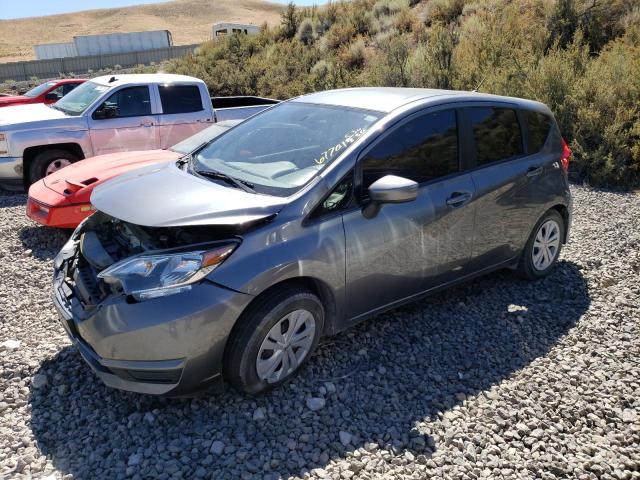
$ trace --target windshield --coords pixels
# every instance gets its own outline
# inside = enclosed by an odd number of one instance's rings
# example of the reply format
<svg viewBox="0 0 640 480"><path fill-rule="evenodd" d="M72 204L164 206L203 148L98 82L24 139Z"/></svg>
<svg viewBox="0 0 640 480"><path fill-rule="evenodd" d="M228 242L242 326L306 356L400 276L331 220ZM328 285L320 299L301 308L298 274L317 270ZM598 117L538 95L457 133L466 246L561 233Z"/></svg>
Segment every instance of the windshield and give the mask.
<svg viewBox="0 0 640 480"><path fill-rule="evenodd" d="M42 94L57 83L54 82L46 82L30 90L23 95L32 98L40 96Z"/></svg>
<svg viewBox="0 0 640 480"><path fill-rule="evenodd" d="M270 109L240 124L202 149L195 157L195 169L199 170L219 172L252 185L256 192L288 197L297 191L334 160L348 147L360 137L381 117L381 113L343 107L308 104L297 102L288 102Z"/></svg>
<svg viewBox="0 0 640 480"><path fill-rule="evenodd" d="M234 125L238 123L238 121L225 121L213 125L170 147L169 150L185 155L193 152L201 146L211 141Z"/></svg>
<svg viewBox="0 0 640 480"><path fill-rule="evenodd" d="M74 89L54 104L54 107L65 112L69 115L80 115L99 97L111 87L101 85L91 82L85 82Z"/></svg>

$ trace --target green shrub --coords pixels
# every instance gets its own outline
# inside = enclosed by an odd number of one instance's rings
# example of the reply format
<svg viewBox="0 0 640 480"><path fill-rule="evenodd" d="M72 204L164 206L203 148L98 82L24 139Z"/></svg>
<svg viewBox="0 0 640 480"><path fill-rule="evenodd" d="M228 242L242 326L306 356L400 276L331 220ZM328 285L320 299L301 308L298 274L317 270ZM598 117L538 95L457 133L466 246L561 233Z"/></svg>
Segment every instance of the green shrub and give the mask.
<svg viewBox="0 0 640 480"><path fill-rule="evenodd" d="M577 112L575 120L574 138L572 143L575 163L580 174L593 184L598 185L633 187L640 185L640 48L622 40L616 40L602 51L601 55L590 62L578 84L575 99Z"/></svg>
<svg viewBox="0 0 640 480"><path fill-rule="evenodd" d="M313 21L309 18L304 18L300 24L297 33L297 39L306 45L313 43L314 39L314 28Z"/></svg>
<svg viewBox="0 0 640 480"><path fill-rule="evenodd" d="M359 38L349 45L342 51L340 56L343 63L347 68L351 69L360 68L364 65L365 59L365 44L363 38Z"/></svg>

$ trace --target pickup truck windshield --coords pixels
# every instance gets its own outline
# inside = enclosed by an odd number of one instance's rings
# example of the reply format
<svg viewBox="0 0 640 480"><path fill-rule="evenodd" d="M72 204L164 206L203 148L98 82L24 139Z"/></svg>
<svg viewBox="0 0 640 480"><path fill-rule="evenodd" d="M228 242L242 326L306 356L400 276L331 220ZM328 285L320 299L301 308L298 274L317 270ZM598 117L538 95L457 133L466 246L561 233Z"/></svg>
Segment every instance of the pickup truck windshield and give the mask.
<svg viewBox="0 0 640 480"><path fill-rule="evenodd" d="M55 82L46 82L30 90L23 95L32 98L34 98L39 96L46 91L46 90L55 85Z"/></svg>
<svg viewBox="0 0 640 480"><path fill-rule="evenodd" d="M240 124L222 136L213 140L196 154L194 159L195 171L217 172L251 185L256 192L280 196L288 196L296 192L333 161L347 148L365 133L382 115L378 112L341 107L289 102L270 109Z"/></svg>
<svg viewBox="0 0 640 480"><path fill-rule="evenodd" d="M54 104L54 108L62 111L69 115L76 116L80 115L99 97L109 90L110 87L91 82L85 82L70 92Z"/></svg>

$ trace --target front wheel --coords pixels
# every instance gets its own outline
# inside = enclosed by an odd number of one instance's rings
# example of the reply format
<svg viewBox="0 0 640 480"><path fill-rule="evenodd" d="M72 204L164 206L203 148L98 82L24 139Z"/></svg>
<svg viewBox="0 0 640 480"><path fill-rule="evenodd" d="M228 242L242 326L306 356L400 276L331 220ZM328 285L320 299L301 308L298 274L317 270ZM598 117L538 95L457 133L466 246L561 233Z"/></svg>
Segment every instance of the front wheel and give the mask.
<svg viewBox="0 0 640 480"><path fill-rule="evenodd" d="M31 164L29 170L29 185L77 161L78 157L72 153L65 150L55 149L46 150L36 155Z"/></svg>
<svg viewBox="0 0 640 480"><path fill-rule="evenodd" d="M564 220L560 214L555 210L550 210L538 221L531 234L523 251L517 270L518 274L523 278L533 280L542 278L549 274L557 262L560 252L565 229Z"/></svg>
<svg viewBox="0 0 640 480"><path fill-rule="evenodd" d="M238 390L251 394L261 393L282 384L295 375L312 354L320 338L324 323L324 309L319 297L304 288L294 287L279 289L265 294L254 303L240 318L226 349L224 370L226 379Z"/></svg>

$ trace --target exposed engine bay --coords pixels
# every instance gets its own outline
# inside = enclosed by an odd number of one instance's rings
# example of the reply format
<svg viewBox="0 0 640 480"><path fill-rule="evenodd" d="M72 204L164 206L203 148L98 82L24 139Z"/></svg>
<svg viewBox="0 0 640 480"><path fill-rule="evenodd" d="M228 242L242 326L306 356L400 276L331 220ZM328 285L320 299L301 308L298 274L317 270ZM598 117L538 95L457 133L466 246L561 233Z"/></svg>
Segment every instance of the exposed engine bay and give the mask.
<svg viewBox="0 0 640 480"><path fill-rule="evenodd" d="M75 253L64 259L61 269L65 277L65 284L76 293L77 298L81 300L83 308L91 309L111 295L121 295L125 293L120 285L106 282L100 278L100 273L126 259L143 254L154 254L209 249L221 243L240 242L239 235L265 222L265 220L241 225L225 225L170 227L146 227L123 221L98 211L90 217L85 222L74 234L72 241L77 242Z"/></svg>

